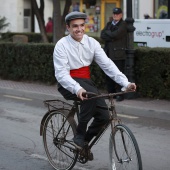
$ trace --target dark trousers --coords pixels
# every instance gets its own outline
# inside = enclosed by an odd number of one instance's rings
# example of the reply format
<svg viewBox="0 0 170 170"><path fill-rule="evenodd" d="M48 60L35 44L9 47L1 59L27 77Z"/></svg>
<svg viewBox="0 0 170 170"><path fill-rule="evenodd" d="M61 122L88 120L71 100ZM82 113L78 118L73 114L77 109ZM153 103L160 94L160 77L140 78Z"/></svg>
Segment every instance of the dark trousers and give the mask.
<svg viewBox="0 0 170 170"><path fill-rule="evenodd" d="M109 120L109 113L107 110L99 109L101 108L96 108L97 104L99 106L106 106L105 100L103 98L99 98L97 99L89 100L85 100L81 102L79 119L79 123L77 129L77 134L85 136L88 122L94 117L93 121L89 127L88 128L87 134L90 136L91 136L89 140L94 136L98 134L104 124L105 125ZM87 92L90 92L99 93L98 89L96 88L94 84L90 79L86 79L74 78ZM78 97L74 94L65 89L60 85L59 86L58 91L63 95L65 99L74 100Z"/></svg>
<svg viewBox="0 0 170 170"><path fill-rule="evenodd" d="M122 87L110 78L111 77L106 76L106 80L107 88L108 93L113 93L120 92ZM113 61L118 68L122 73L124 73L125 67L125 60L115 60Z"/></svg>

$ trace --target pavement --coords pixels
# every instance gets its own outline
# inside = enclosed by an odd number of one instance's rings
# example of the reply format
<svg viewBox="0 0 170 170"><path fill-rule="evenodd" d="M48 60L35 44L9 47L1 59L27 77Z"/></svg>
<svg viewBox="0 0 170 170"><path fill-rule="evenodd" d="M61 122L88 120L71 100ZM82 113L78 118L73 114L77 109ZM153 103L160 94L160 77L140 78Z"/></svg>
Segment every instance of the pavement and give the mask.
<svg viewBox="0 0 170 170"><path fill-rule="evenodd" d="M156 118L167 120L170 120L170 101L166 100L153 99L143 98L136 98L134 99L126 99L123 101L119 102L115 102L117 112L121 114L126 114L138 116L142 116ZM54 99L63 99L59 92L57 90L57 85L49 85L34 83L26 82L22 82L7 80L0 80L0 94L4 94L9 95L22 97L29 98L45 100Z"/></svg>

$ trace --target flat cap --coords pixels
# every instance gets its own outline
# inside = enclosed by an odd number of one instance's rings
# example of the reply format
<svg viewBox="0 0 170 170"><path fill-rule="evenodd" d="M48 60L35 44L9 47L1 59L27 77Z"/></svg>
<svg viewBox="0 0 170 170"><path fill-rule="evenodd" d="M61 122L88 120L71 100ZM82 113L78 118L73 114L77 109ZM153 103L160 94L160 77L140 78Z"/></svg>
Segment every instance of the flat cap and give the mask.
<svg viewBox="0 0 170 170"><path fill-rule="evenodd" d="M66 23L71 20L78 19L86 19L87 17L88 16L84 13L75 11L74 12L70 12L70 13L66 15L65 20Z"/></svg>
<svg viewBox="0 0 170 170"><path fill-rule="evenodd" d="M114 8L113 11L114 14L118 14L122 13L122 9L120 8Z"/></svg>

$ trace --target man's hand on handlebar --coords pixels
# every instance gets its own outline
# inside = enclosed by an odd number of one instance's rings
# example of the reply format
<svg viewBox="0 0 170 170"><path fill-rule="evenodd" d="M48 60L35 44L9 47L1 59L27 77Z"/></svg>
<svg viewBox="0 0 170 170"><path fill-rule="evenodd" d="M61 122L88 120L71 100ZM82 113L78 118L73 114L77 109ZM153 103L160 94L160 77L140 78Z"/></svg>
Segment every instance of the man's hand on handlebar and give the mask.
<svg viewBox="0 0 170 170"><path fill-rule="evenodd" d="M87 91L84 89L82 88L78 91L77 96L77 97L81 99L81 100L88 99ZM129 83L126 89L125 88L125 92L126 92L130 91L128 92L132 91L130 92L136 91L136 84L134 83Z"/></svg>
<svg viewBox="0 0 170 170"><path fill-rule="evenodd" d="M127 86L126 91L136 91L136 84L135 83L131 83Z"/></svg>
<svg viewBox="0 0 170 170"><path fill-rule="evenodd" d="M77 97L81 99L82 100L87 99L87 97L82 94L87 92L86 91L86 90L82 88L78 91L77 96Z"/></svg>

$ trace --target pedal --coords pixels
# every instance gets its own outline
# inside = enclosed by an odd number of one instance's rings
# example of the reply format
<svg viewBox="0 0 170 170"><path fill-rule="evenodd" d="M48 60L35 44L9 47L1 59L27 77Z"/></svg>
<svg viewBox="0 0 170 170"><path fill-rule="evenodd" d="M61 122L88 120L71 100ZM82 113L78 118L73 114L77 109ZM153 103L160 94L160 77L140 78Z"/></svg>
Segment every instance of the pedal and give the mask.
<svg viewBox="0 0 170 170"><path fill-rule="evenodd" d="M93 154L90 150L91 149L85 148L81 151L80 152L80 157L83 157L88 160L91 161L94 159Z"/></svg>

